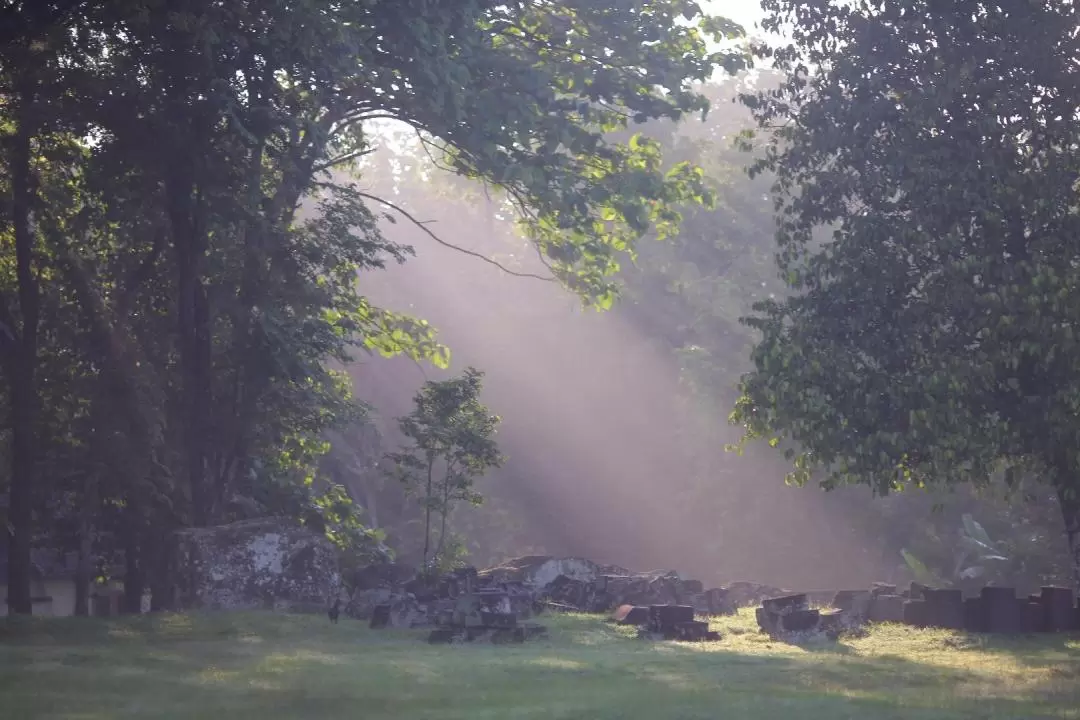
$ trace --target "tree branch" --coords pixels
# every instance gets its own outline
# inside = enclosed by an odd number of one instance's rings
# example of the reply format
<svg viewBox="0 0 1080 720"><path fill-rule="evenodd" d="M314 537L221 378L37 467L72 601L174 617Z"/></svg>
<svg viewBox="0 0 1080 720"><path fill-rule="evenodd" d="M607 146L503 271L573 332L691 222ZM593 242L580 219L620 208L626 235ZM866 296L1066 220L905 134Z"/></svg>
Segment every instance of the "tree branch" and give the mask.
<svg viewBox="0 0 1080 720"><path fill-rule="evenodd" d="M554 282L555 277L547 277L531 273L517 272L506 267L499 262L477 252L454 244L442 239L427 227L424 223L396 204L374 195L357 191L359 196L369 199L393 210L400 214L420 229L437 243L448 248L476 258L488 263L513 276L538 279L543 281Z"/></svg>

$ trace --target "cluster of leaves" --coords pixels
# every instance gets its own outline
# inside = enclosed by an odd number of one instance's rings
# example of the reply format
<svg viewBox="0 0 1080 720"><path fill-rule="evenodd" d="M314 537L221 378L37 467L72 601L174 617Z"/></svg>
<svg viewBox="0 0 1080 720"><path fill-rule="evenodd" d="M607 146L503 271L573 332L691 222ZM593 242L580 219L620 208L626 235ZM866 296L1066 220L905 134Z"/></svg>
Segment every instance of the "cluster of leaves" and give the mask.
<svg viewBox="0 0 1080 720"><path fill-rule="evenodd" d="M153 576L168 530L262 512L317 513L332 527L342 515L317 499L315 475L327 433L356 416L346 383L326 366L358 349L447 363L447 355L425 323L370 305L360 292L357 275L406 258L411 251L383 238L374 208L392 205L355 187L345 170L376 146L373 123L392 120L409 127L427 147L438 147L454 171L500 184L515 198L536 245L567 283L601 306L609 300L616 259L653 225L666 227L677 220L676 203L706 197L699 172L687 165L663 173L655 145L643 139L622 145L605 141L604 132L653 118L678 118L708 105L689 84L744 61L737 52L710 52L706 41L739 32L686 0L616 3L564 0L495 3L488 0L329 0L150 1L15 0L0 3L1 191L10 199L0 215L0 353L11 426L8 489L10 604L16 612L29 612L29 551L35 534L57 535L44 518L68 517L75 534L114 532L121 536L134 605L145 569Z"/></svg>
<svg viewBox="0 0 1080 720"><path fill-rule="evenodd" d="M827 487L854 481L884 494L906 485L964 482L983 484L1004 471L1007 483L1033 473L1051 482L1058 496L1080 574L1080 462L1077 455L1077 376L1070 358L1076 354L1077 174L1080 170L1075 58L1080 11L1070 2L1011 3L898 1L837 3L766 0L769 30L789 30L790 43L760 50L789 75L785 85L774 91L744 97L761 126L776 129L757 168L775 173L777 191L779 263L793 293L783 300L760 303L748 324L762 334L731 419L753 437L784 448L793 465L792 480L802 484L817 474Z"/></svg>
<svg viewBox="0 0 1080 720"><path fill-rule="evenodd" d="M410 493L417 495L424 519L422 568L446 565L446 552L459 550L448 531L447 523L454 505L463 502L480 505L484 498L474 490L475 481L489 470L500 466L504 461L494 437L499 421L480 400L483 373L470 367L458 378L426 382L414 398L414 410L398 420L406 445L399 451L386 454L393 474ZM438 543L432 552L432 517L439 518Z"/></svg>

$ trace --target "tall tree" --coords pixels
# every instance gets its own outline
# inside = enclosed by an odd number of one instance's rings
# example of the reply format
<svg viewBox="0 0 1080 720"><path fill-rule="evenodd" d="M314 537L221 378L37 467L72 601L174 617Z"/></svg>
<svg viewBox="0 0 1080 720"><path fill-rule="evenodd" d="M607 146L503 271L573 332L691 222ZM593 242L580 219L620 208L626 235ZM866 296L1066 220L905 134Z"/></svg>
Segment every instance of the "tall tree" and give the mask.
<svg viewBox="0 0 1080 720"><path fill-rule="evenodd" d="M1010 483L1033 473L1052 485L1060 503L1078 583L1080 579L1080 426L1076 412L1080 375L1077 371L1080 203L1076 191L1080 168L1080 71L1074 61L1080 51L1080 9L1065 0L978 2L971 0L893 0L884 3L766 0L768 30L790 29L791 43L763 51L791 75L783 89L746 98L762 127L778 128L759 168L777 173L779 264L794 293L788 300L762 303L749 323L763 334L732 419L746 428L746 436L785 446L799 483L819 472L826 487L846 482L866 483L882 494L909 485L958 482L983 483L1000 471Z"/></svg>
<svg viewBox="0 0 1080 720"><path fill-rule="evenodd" d="M208 0L109 2L0 3L3 24L1 127L10 143L3 157L4 187L11 200L0 231L13 239L11 297L20 299L5 336L10 407L18 428L12 454L11 505L14 611L28 612L31 464L52 448L34 449L34 413L42 398L30 375L36 361L37 281L43 271L77 309L81 327L63 339L77 346L54 356L104 424L87 423L71 443L108 465L107 484L87 483L87 497L102 497L125 548L131 608L142 595L142 577L168 527L230 520L238 496L257 499L262 512L309 508L315 461L326 449L321 434L353 415L347 387L326 365L357 348L438 358L444 353L426 324L369 305L356 275L409 254L380 235L375 208L393 205L358 189L345 171L379 141L373 123L394 120L408 127L455 172L496 182L514 197L532 239L559 278L599 305L610 303L618 262L651 227L671 230L681 201L709 199L699 171L687 163L664 169L656 144L644 138L610 144L604 133L658 117L679 118L708 106L690 83L744 62L738 50L709 51L705 40L735 36L739 29L684 0L614 4L583 0L524 2L393 0L358 2L251 0L225 4ZM48 173L64 178L62 193L44 193ZM54 140L71 152L51 159L42 150Z"/></svg>

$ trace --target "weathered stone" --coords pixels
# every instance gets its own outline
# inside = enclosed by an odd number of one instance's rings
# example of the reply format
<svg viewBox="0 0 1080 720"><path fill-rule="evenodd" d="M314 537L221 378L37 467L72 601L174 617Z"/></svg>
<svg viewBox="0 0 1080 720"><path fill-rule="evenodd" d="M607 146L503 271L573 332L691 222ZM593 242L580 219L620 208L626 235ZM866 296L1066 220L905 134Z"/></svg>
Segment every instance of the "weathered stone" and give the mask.
<svg viewBox="0 0 1080 720"><path fill-rule="evenodd" d="M968 632L980 633L985 632L986 625L982 601L979 597L964 599L964 629Z"/></svg>
<svg viewBox="0 0 1080 720"><path fill-rule="evenodd" d="M1043 606L1041 601L1033 601L1025 599L1018 599L1017 601L1020 606L1021 622L1021 628L1023 633L1037 633L1043 631Z"/></svg>
<svg viewBox="0 0 1080 720"><path fill-rule="evenodd" d="M584 582L591 582L601 573L598 565L582 558L557 558L549 556L526 556L507 561L498 567L487 569L479 573L480 579L496 582L519 582L536 589L541 589L551 584L557 577L562 576Z"/></svg>
<svg viewBox="0 0 1080 720"><path fill-rule="evenodd" d="M340 593L342 585L336 550L326 538L283 518L263 518L214 527L185 529L173 534L170 550L170 563L174 571L174 606L185 608L236 610L267 608L302 611L325 610Z"/></svg>
<svg viewBox="0 0 1080 720"><path fill-rule="evenodd" d="M816 628L820 619L820 611L817 609L793 609L782 616L780 621L782 630L788 632L797 633L809 631Z"/></svg>
<svg viewBox="0 0 1080 720"><path fill-rule="evenodd" d="M375 606L372 612L370 620L369 627L373 629L381 629L390 626L391 607L389 603L386 603Z"/></svg>
<svg viewBox="0 0 1080 720"><path fill-rule="evenodd" d="M986 632L995 633L1017 633L1021 631L1023 624L1023 611L1016 596L1015 588L991 587L984 587L980 595Z"/></svg>
<svg viewBox="0 0 1080 720"><path fill-rule="evenodd" d="M693 620L677 623L674 628L674 638L681 641L696 642L704 641L707 637L709 631L707 622Z"/></svg>
<svg viewBox="0 0 1080 720"><path fill-rule="evenodd" d="M1072 588L1047 586L1041 588L1041 605L1043 612L1043 629L1048 632L1067 632L1080 629L1076 624L1075 597Z"/></svg>
<svg viewBox="0 0 1080 720"><path fill-rule="evenodd" d="M392 596L389 601L375 606L371 612L370 627L375 628L391 627L396 628L408 628L421 627L430 624L430 618L426 607L418 602L414 596L406 594Z"/></svg>
<svg viewBox="0 0 1080 720"><path fill-rule="evenodd" d="M694 621L694 610L692 606L672 605L654 605L649 607L649 629L653 632L662 634L666 637L674 637L676 626L681 623Z"/></svg>
<svg viewBox="0 0 1080 720"><path fill-rule="evenodd" d="M769 598L761 601L762 606L768 614L783 614L791 611L805 609L808 607L808 599L806 593L799 593Z"/></svg>
<svg viewBox="0 0 1080 720"><path fill-rule="evenodd" d="M694 580L684 580L680 582L682 587L682 592L688 595L694 595L704 593L704 586L700 581Z"/></svg>
<svg viewBox="0 0 1080 720"><path fill-rule="evenodd" d="M841 610L848 612L855 616L866 618L869 616L870 606L873 599L872 591L858 590L838 591L831 602L832 607Z"/></svg>
<svg viewBox="0 0 1080 720"><path fill-rule="evenodd" d="M962 630L965 624L963 599L961 591L957 589L927 589L923 591L925 606L925 613L924 620L927 626L948 629Z"/></svg>
<svg viewBox="0 0 1080 720"><path fill-rule="evenodd" d="M380 562L360 568L354 571L343 574L344 583L349 590L359 591L383 588L387 589L401 587L411 580L416 577L416 570L410 566L391 562Z"/></svg>
<svg viewBox="0 0 1080 720"><path fill-rule="evenodd" d="M613 613L613 619L617 624L624 625L646 625L649 621L649 608L642 606L622 605Z"/></svg>
<svg viewBox="0 0 1080 720"><path fill-rule="evenodd" d="M563 575L559 575L547 586L543 595L552 602L581 609L588 605L591 598L590 586L586 582Z"/></svg>
<svg viewBox="0 0 1080 720"><path fill-rule="evenodd" d="M770 586L744 582L736 582L725 586L727 601L732 607L737 608L761 604L765 599L787 595L789 591Z"/></svg>
<svg viewBox="0 0 1080 720"><path fill-rule="evenodd" d="M456 635L455 630L448 628L438 628L431 631L428 637L428 642L432 644L448 644L453 643Z"/></svg>
<svg viewBox="0 0 1080 720"><path fill-rule="evenodd" d="M883 595L897 595L897 586L894 584L876 582L872 584L871 594L876 597Z"/></svg>
<svg viewBox="0 0 1080 720"><path fill-rule="evenodd" d="M926 614L926 604L925 600L917 599L909 599L904 602L903 607L903 619L905 624L917 627L925 627L927 623Z"/></svg>
<svg viewBox="0 0 1080 720"><path fill-rule="evenodd" d="M908 594L909 599L918 600L924 599L924 592L929 589L929 587L916 582L912 582Z"/></svg>
<svg viewBox="0 0 1080 720"><path fill-rule="evenodd" d="M870 609L868 619L873 622L883 622L904 623L904 604L906 601L903 596L892 594L882 594L875 597Z"/></svg>
<svg viewBox="0 0 1080 720"><path fill-rule="evenodd" d="M368 590L362 590L354 593L348 600L344 609L346 616L354 619L365 620L371 618L375 608L380 605L389 603L402 593L389 588L375 588Z"/></svg>

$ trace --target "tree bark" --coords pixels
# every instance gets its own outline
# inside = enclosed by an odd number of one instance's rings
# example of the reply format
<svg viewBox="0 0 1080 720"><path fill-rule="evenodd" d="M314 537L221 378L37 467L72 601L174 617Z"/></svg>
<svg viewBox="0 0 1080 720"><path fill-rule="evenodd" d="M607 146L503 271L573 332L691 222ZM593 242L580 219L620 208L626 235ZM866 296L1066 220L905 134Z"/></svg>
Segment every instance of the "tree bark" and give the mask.
<svg viewBox="0 0 1080 720"><path fill-rule="evenodd" d="M207 487L207 453L206 440L208 412L211 401L209 390L210 355L209 314L200 272L204 253L204 246L195 218L194 184L181 167L177 169L166 186L169 202L168 214L172 231L172 242L176 257L177 289L178 338L183 398L183 429L186 467L191 503L191 522L196 527L208 526L211 516L211 489Z"/></svg>
<svg viewBox="0 0 1080 720"><path fill-rule="evenodd" d="M125 561L124 594L122 612L129 614L140 614L145 584L143 572L143 564L140 557L140 524L137 505L129 498L123 514L123 541Z"/></svg>
<svg viewBox="0 0 1080 720"><path fill-rule="evenodd" d="M1080 592L1080 489L1059 485L1058 490L1058 497L1066 534L1074 586Z"/></svg>
<svg viewBox="0 0 1080 720"><path fill-rule="evenodd" d="M88 523L84 519L80 521L78 544L78 551L74 582L75 598L74 615L80 617L89 616L90 590L92 579L92 539Z"/></svg>
<svg viewBox="0 0 1080 720"><path fill-rule="evenodd" d="M8 606L10 614L32 614L30 581L32 536L33 532L32 499L36 469L35 423L37 398L35 383L39 305L39 287L34 267L31 216L33 193L31 182L31 106L33 95L32 81L24 74L18 81L18 112L17 127L10 151L12 196L11 203L16 259L16 269L21 327L16 332L11 314L5 311L5 368L10 388L10 416L12 432L8 519L9 542L8 553Z"/></svg>

